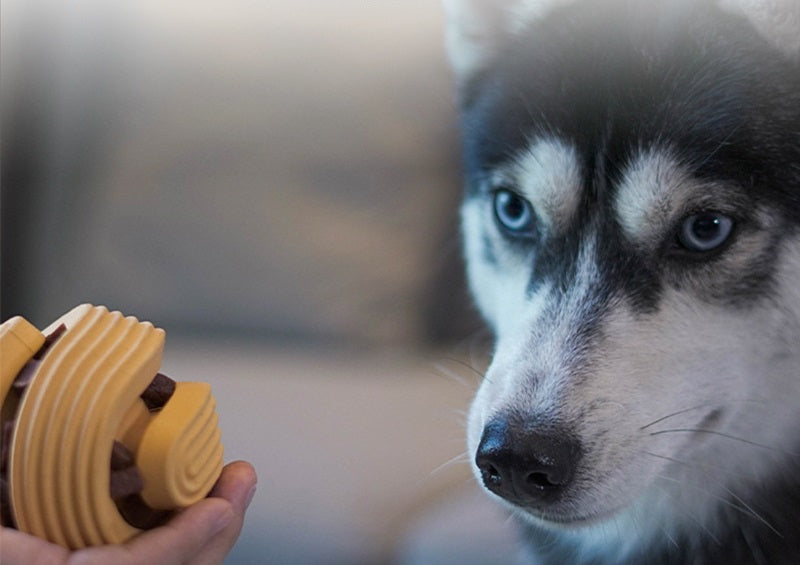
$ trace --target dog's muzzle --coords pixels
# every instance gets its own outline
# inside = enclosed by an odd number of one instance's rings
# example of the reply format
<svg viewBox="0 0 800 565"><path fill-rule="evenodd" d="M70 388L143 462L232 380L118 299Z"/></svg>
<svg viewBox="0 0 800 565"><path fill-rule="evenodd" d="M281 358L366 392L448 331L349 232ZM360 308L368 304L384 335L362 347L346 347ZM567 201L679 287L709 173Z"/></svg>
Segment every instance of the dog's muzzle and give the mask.
<svg viewBox="0 0 800 565"><path fill-rule="evenodd" d="M574 476L574 472L581 455L581 450L577 439L563 428L531 426L513 416L496 416L486 424L475 457L475 463L480 472L483 482L487 489L510 502L523 507L542 509L558 500L567 489Z"/></svg>

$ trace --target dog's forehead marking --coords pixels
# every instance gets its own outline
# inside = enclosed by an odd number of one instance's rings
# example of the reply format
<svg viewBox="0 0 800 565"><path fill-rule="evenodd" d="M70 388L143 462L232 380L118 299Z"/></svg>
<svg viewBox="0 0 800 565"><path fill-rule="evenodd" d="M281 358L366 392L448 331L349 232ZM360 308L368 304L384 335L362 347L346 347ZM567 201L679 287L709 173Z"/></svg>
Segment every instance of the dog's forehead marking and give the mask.
<svg viewBox="0 0 800 565"><path fill-rule="evenodd" d="M555 414L559 411L559 400L576 377L575 372L583 363L588 344L599 336L601 318L598 314L603 310L606 297L596 291L601 285L601 275L597 263L598 233L589 231L583 235L583 242L575 259L576 269L568 288L561 288L552 281L544 281L527 295L505 296L508 305L495 324L497 345L487 378L496 382L495 386L489 385L493 390L494 402L524 413ZM494 281L495 292L502 294L506 287Z"/></svg>
<svg viewBox="0 0 800 565"><path fill-rule="evenodd" d="M614 203L614 209L618 222L626 236L635 242L645 244L660 236L671 221L674 214L690 196L693 184L685 169L666 152L653 150L640 152L624 170L621 181L617 187Z"/></svg>
<svg viewBox="0 0 800 565"><path fill-rule="evenodd" d="M506 172L500 172L499 175L508 174L520 194L530 201L541 220L550 227L563 229L567 226L580 202L581 184L581 169L576 149L572 146L556 138L540 138L532 141L516 158Z"/></svg>

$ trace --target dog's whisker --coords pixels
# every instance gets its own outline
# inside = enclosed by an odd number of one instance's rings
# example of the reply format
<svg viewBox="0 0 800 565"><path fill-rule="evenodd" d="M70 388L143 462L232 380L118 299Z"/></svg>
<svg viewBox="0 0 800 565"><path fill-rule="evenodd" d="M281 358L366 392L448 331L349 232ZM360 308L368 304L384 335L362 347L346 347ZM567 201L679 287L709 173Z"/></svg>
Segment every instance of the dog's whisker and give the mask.
<svg viewBox="0 0 800 565"><path fill-rule="evenodd" d="M699 170L707 163L722 149L727 145L728 145L733 136L741 129L741 125L738 124L731 129L731 130L717 145L701 162L696 165L696 170Z"/></svg>
<svg viewBox="0 0 800 565"><path fill-rule="evenodd" d="M664 526L660 528L661 530L665 536L674 547L679 550L680 548L679 544L677 542Z"/></svg>
<svg viewBox="0 0 800 565"><path fill-rule="evenodd" d="M680 545L666 527L667 526L660 525L659 528L664 535L675 549L680 550Z"/></svg>
<svg viewBox="0 0 800 565"><path fill-rule="evenodd" d="M454 381L463 386L469 388L474 388L473 383L468 382L468 380L462 375L455 371L451 370L441 363L434 363L433 368L435 372L439 375L447 378Z"/></svg>
<svg viewBox="0 0 800 565"><path fill-rule="evenodd" d="M635 508L632 514L632 518L631 523L633 524L633 528L637 531L640 537L644 536L647 528L642 525L646 518L643 513L643 509ZM617 518L614 523L618 530L621 530L620 522ZM666 532L660 524L659 527L665 534Z"/></svg>
<svg viewBox="0 0 800 565"><path fill-rule="evenodd" d="M650 433L649 435L653 436L671 433L702 433L714 435L722 437L764 449L793 457L800 457L800 453L794 452L757 442L715 430L711 429L697 428L672 428L674 429L658 430Z"/></svg>
<svg viewBox="0 0 800 565"><path fill-rule="evenodd" d="M438 362L433 362L433 370L438 374L453 380L465 387L474 390L484 377L483 373L465 361L455 358L445 358ZM466 369L466 374L447 366L452 363L456 364L459 368Z"/></svg>
<svg viewBox="0 0 800 565"><path fill-rule="evenodd" d="M714 471L726 474L734 474L741 477L741 471L737 469L728 468L716 465L711 465L706 462L702 464L691 463L678 459L644 450L640 452L656 458L662 459L689 467L699 469L701 472L708 473L713 470Z"/></svg>
<svg viewBox="0 0 800 565"><path fill-rule="evenodd" d="M696 516L678 500L678 506L676 509L689 519L709 537L716 545L721 546L722 544L717 535L716 535ZM657 488L666 496L670 498L675 499L665 488L656 485Z"/></svg>
<svg viewBox="0 0 800 565"><path fill-rule="evenodd" d="M485 371L477 368L474 363L465 361L465 360L455 357L447 357L442 360L454 363L466 369L475 376L476 376L480 379L484 379Z"/></svg>
<svg viewBox="0 0 800 565"><path fill-rule="evenodd" d="M729 507L755 519L771 528L776 533L780 533L767 522L757 513L753 513L749 506L741 506L709 490L698 485L688 484L676 478L661 474L656 474L655 477L666 481L673 482L700 492L709 496L721 503Z"/></svg>
<svg viewBox="0 0 800 565"><path fill-rule="evenodd" d="M722 546L722 542L716 534L699 518L682 504L678 502L680 512L690 520L698 527L718 546Z"/></svg>
<svg viewBox="0 0 800 565"><path fill-rule="evenodd" d="M780 537L783 538L783 534L739 496L719 481L716 481L718 486L735 499L745 509L747 513L762 523ZM675 458L654 453L647 451L642 451L647 455L677 463L688 467L698 469L705 477L714 478L709 469L713 469L727 473L732 472L721 467L711 467L704 465L700 465L685 461ZM658 475L662 478L670 480L675 480L662 475ZM720 500L726 500L722 497L715 496ZM732 505L736 508L739 506ZM710 494L714 494L707 491Z"/></svg>
<svg viewBox="0 0 800 565"><path fill-rule="evenodd" d="M438 474L452 466L461 463L469 464L469 457L468 452L464 451L451 458L438 466L432 470L429 474L429 476L434 476Z"/></svg>
<svg viewBox="0 0 800 565"><path fill-rule="evenodd" d="M750 530L747 528L740 526L740 531L754 560L757 565L768 565L769 561L764 554L762 549L759 545L757 541L753 539Z"/></svg>
<svg viewBox="0 0 800 565"><path fill-rule="evenodd" d="M718 404L704 403L690 407L682 409L660 417L640 427L640 431L671 418L687 413L705 408L719 408ZM756 399L727 400L726 404L739 403L745 403L764 404L765 400Z"/></svg>
<svg viewBox="0 0 800 565"><path fill-rule="evenodd" d="M670 418L689 412L712 406L711 404L705 403L700 405L699 405L677 411L658 418L645 425L640 427L639 430L644 430L652 426Z"/></svg>
<svg viewBox="0 0 800 565"><path fill-rule="evenodd" d="M751 515L755 517L778 536L784 539L784 535L778 530L768 521L764 518L740 497L728 488L723 485L720 485L728 494L734 498L743 506L749 511Z"/></svg>

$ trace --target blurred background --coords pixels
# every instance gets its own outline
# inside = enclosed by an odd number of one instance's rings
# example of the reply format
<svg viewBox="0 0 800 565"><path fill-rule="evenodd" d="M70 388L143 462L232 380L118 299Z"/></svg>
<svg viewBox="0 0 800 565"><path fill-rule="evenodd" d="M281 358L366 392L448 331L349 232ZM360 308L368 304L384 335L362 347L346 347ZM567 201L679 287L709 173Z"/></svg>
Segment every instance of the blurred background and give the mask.
<svg viewBox="0 0 800 565"><path fill-rule="evenodd" d="M468 300L462 274L456 215L460 186L458 133L452 79L444 57L441 8L437 0L194 1L2 0L2 234L2 319L21 313L41 328L76 304L90 301L151 321L168 331L164 370L178 380L209 380L217 395L227 459L245 458L256 464L261 484L242 537L228 563L503 563L513 548L505 517L477 491L464 456L463 418L479 378L488 340Z"/></svg>

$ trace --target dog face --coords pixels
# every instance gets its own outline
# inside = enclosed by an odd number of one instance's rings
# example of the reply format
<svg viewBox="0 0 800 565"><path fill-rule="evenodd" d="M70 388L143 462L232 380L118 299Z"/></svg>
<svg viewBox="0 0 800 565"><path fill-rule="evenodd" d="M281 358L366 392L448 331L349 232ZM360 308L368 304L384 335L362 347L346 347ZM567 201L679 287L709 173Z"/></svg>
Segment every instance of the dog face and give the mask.
<svg viewBox="0 0 800 565"><path fill-rule="evenodd" d="M763 19L732 2L680 2L561 0L497 3L448 1L450 24L448 44L460 85L467 187L461 212L468 277L476 303L496 335L495 354L470 411L467 437L476 475L486 488L529 520L554 526L619 529L626 522L660 534L682 521L692 528L713 519L715 502L732 495L745 503L749 483L779 472L800 446L800 233L800 44L779 33L770 41ZM765 2L791 20L800 23L800 8L790 1Z"/></svg>

